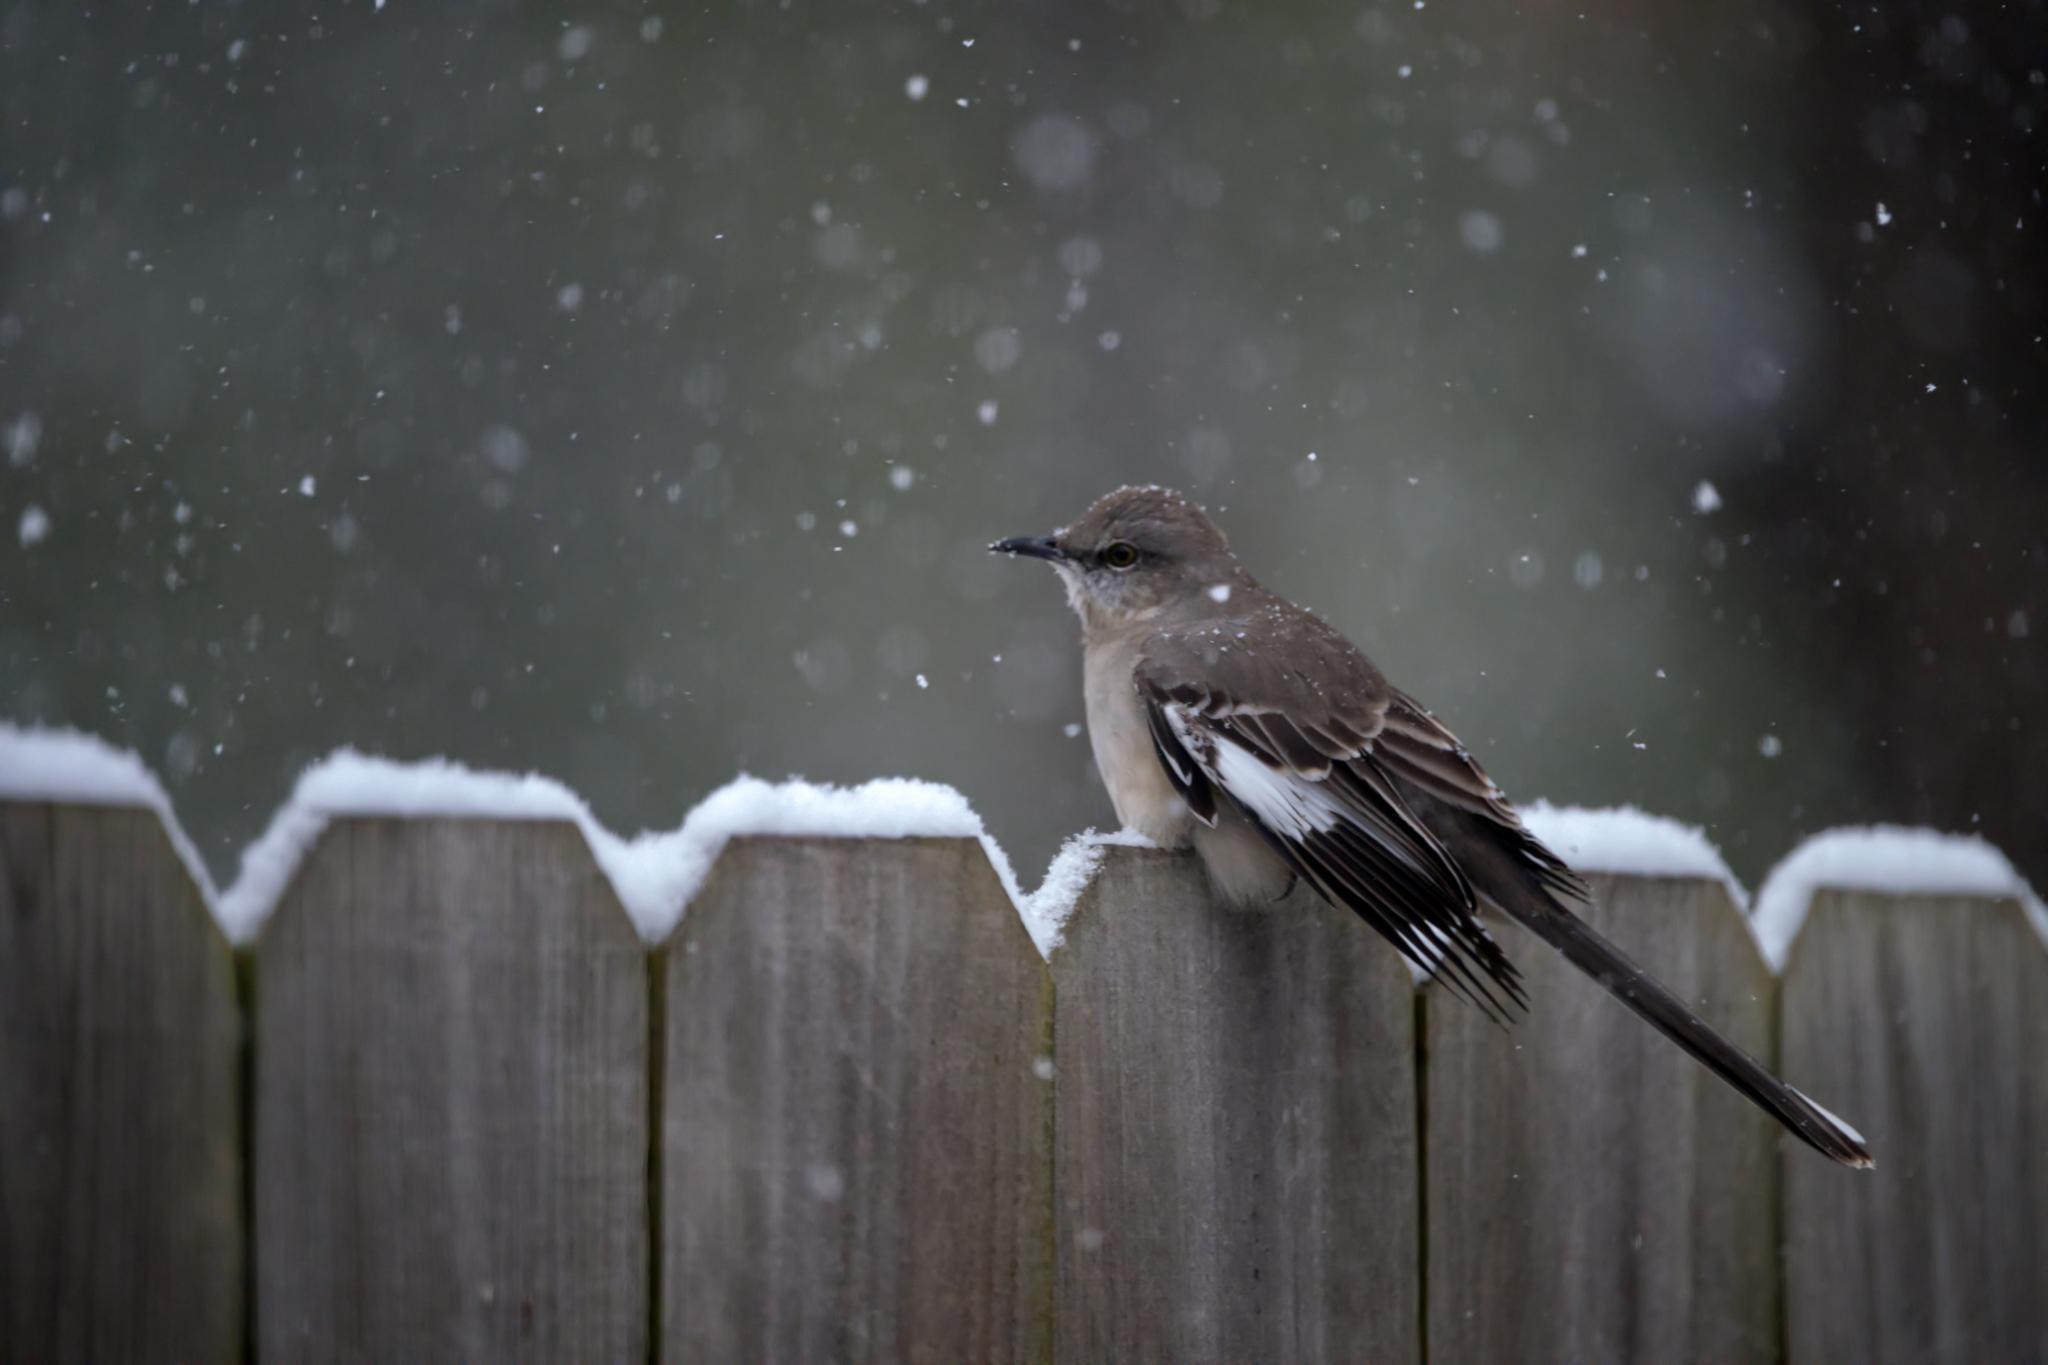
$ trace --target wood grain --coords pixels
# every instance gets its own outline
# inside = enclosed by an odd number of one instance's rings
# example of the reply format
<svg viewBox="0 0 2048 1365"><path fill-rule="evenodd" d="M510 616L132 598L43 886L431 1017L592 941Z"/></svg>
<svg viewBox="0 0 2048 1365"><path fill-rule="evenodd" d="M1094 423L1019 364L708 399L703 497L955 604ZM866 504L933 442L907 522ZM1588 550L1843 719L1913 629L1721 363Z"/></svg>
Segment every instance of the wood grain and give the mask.
<svg viewBox="0 0 2048 1365"><path fill-rule="evenodd" d="M1053 958L1059 1045L1056 1158L1059 1351L1062 1360L1136 1362L1416 1361L1420 1346L1414 985L1398 957L1352 917L1300 892L1279 905L1239 911L1218 905L1191 856L1112 847Z"/></svg>
<svg viewBox="0 0 2048 1365"><path fill-rule="evenodd" d="M257 943L256 1157L257 1337L264 1360L629 1360L645 1355L648 1327L649 1018L646 953L576 828L564 823L476 820L341 820L328 829Z"/></svg>
<svg viewBox="0 0 2048 1365"><path fill-rule="evenodd" d="M666 950L662 1356L667 1361L1002 1362L1046 1359L1050 1342L1050 985L1045 969L977 842L951 839L845 840L744 839L730 844Z"/></svg>
<svg viewBox="0 0 2048 1365"><path fill-rule="evenodd" d="M240 1066L241 1035L232 956L153 811L0 802L0 1361L235 1361L241 1357L244 1325Z"/></svg>
<svg viewBox="0 0 2048 1365"><path fill-rule="evenodd" d="M1789 963L1781 1006L1784 1062L1809 1090L1862 1129L1877 1158L1875 1171L1846 1177L1788 1150L1785 1160L1787 1326L1794 1361L1967 1362L2048 1360L2048 954L2015 903L1955 898L1902 898L1828 890L1819 893Z"/></svg>
<svg viewBox="0 0 2048 1365"><path fill-rule="evenodd" d="M1768 1361L1776 1358L1775 1125L1536 939L1501 925L1508 952L1524 973L1531 1001L1530 1016L1504 1031L1436 986L1425 991L1428 1352L1436 1361ZM1595 877L1593 923L1739 1045L1769 1058L1772 982L1725 888L1707 880Z"/></svg>

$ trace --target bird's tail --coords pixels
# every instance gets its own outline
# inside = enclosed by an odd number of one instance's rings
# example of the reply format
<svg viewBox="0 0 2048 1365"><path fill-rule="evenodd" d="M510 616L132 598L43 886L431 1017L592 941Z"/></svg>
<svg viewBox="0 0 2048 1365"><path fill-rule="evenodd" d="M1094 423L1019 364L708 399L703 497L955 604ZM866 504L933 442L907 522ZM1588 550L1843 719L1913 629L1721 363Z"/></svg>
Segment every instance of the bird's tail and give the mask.
<svg viewBox="0 0 2048 1365"><path fill-rule="evenodd" d="M1839 1163L1858 1168L1872 1168L1875 1162L1859 1132L1775 1074L1697 1017L1684 1002L1580 918L1554 902L1546 893L1523 885L1488 899L1608 989L1615 997L1810 1146Z"/></svg>

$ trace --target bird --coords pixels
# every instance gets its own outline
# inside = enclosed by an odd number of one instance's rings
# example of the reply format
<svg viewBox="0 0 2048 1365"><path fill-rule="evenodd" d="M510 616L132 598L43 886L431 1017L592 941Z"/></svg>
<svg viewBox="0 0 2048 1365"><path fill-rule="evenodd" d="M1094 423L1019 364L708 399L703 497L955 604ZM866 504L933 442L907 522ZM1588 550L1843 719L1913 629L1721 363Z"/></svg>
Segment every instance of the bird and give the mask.
<svg viewBox="0 0 2048 1365"><path fill-rule="evenodd" d="M1299 882L1361 919L1430 976L1504 1026L1529 1006L1520 974L1481 916L1490 909L1534 934L1810 1147L1851 1168L1875 1165L1861 1134L1706 1024L1689 1006L1595 930L1579 913L1593 901L1587 884L1527 828L1505 795L1453 733L1415 699L1390 684L1363 652L1320 617L1262 586L1235 557L1222 530L1196 503L1169 488L1125 486L1098 498L1079 519L1051 534L998 539L991 552L1046 561L1056 570L1081 626L1086 721L1096 765L1122 823L1165 849L1193 848L1220 897L1242 905L1278 899Z"/></svg>

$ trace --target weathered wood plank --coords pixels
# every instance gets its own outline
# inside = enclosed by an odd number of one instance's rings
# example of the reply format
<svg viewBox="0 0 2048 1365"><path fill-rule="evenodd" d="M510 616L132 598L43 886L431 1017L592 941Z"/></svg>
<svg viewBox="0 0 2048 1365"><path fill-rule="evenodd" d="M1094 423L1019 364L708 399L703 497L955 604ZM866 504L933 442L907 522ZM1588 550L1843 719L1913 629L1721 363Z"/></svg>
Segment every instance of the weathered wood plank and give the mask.
<svg viewBox="0 0 2048 1365"><path fill-rule="evenodd" d="M648 1326L649 1015L646 952L573 825L525 821L347 819L331 825L257 943L255 1141L258 1342L264 1360L630 1360L645 1355Z"/></svg>
<svg viewBox="0 0 2048 1365"><path fill-rule="evenodd" d="M1052 962L1057 1004L1056 1206L1060 1358L1079 1362L1416 1361L1420 1349L1414 987L1402 962L1362 925L1302 892L1275 906L1233 911L1215 902L1193 857L1150 850L1110 847Z"/></svg>
<svg viewBox="0 0 2048 1365"><path fill-rule="evenodd" d="M1782 1003L1783 1056L1791 1075L1862 1128L1878 1160L1875 1172L1845 1175L1788 1148L1785 1159L1787 1324L1791 1361L1929 1362L2048 1361L2048 955L2015 903L1826 890L1819 893L1787 968Z"/></svg>
<svg viewBox="0 0 2048 1365"><path fill-rule="evenodd" d="M666 1361L1007 1362L1045 1359L1050 1335L1050 1089L1050 984L1044 967L979 846L970 840L741 840L729 845L666 950L662 1355Z"/></svg>
<svg viewBox="0 0 2048 1365"><path fill-rule="evenodd" d="M241 1357L244 1324L240 1064L241 1032L231 952L151 810L0 803L0 1361L235 1361Z"/></svg>
<svg viewBox="0 0 2048 1365"><path fill-rule="evenodd" d="M1775 1125L1532 936L1500 928L1529 988L1530 1016L1505 1032L1436 986L1425 992L1428 1355L1438 1361L1769 1361L1776 1355ZM1735 908L1721 885L1707 880L1595 877L1592 922L1736 1042L1768 1058L1772 982Z"/></svg>

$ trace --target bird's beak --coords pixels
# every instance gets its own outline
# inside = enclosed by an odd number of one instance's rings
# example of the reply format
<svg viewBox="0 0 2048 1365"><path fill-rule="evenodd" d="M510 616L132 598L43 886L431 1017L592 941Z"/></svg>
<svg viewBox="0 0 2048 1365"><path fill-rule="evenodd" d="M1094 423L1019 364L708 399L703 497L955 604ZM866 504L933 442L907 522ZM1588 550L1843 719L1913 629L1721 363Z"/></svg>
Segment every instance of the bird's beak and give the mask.
<svg viewBox="0 0 2048 1365"><path fill-rule="evenodd" d="M991 552L1042 559L1055 562L1063 561L1067 556L1052 537L1042 537L1013 537L997 541L988 547Z"/></svg>

